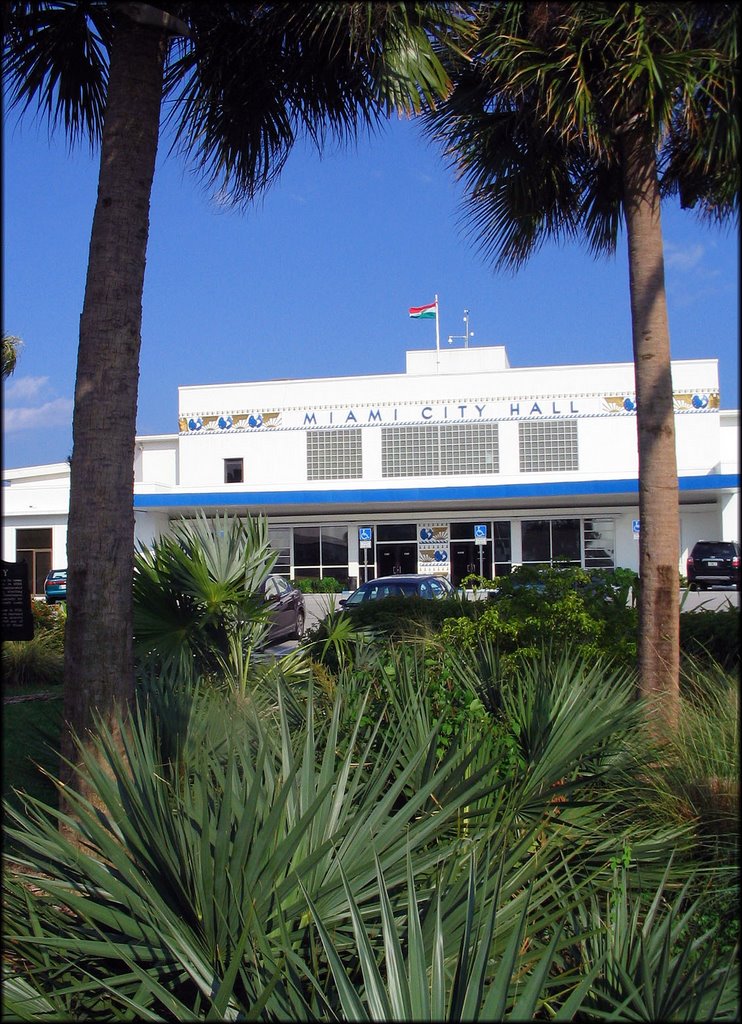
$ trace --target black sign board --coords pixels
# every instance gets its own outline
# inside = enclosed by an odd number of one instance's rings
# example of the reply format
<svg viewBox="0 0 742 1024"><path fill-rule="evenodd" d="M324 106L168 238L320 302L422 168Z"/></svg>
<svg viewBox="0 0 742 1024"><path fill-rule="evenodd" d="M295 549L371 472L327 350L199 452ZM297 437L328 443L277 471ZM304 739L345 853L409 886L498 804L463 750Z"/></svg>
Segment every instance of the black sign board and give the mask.
<svg viewBox="0 0 742 1024"><path fill-rule="evenodd" d="M33 640L34 632L28 576L28 568L26 562L9 562L2 560L2 621L2 640Z"/></svg>

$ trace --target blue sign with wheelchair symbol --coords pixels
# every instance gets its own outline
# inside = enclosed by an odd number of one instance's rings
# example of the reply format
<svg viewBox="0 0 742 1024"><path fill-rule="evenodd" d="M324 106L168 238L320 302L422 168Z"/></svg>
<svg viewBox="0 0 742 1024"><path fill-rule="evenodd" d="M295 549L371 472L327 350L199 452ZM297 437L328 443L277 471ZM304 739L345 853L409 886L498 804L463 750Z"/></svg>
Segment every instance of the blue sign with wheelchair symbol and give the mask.
<svg viewBox="0 0 742 1024"><path fill-rule="evenodd" d="M486 538L487 534L487 528L486 524L475 524L474 529L474 538Z"/></svg>
<svg viewBox="0 0 742 1024"><path fill-rule="evenodd" d="M372 541L372 527L359 527L359 541Z"/></svg>

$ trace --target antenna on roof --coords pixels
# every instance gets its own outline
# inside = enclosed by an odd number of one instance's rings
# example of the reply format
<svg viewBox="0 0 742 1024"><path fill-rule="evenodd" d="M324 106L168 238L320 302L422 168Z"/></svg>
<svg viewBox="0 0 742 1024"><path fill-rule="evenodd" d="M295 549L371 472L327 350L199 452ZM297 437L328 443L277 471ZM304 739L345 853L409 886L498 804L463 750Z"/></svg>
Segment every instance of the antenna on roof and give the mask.
<svg viewBox="0 0 742 1024"><path fill-rule="evenodd" d="M469 339L474 336L474 332L469 330L469 309L464 309L464 313L463 320L466 326L466 331L465 335L455 336L454 335L448 336L448 343L451 344L456 340L463 340L465 344L464 347L468 348Z"/></svg>

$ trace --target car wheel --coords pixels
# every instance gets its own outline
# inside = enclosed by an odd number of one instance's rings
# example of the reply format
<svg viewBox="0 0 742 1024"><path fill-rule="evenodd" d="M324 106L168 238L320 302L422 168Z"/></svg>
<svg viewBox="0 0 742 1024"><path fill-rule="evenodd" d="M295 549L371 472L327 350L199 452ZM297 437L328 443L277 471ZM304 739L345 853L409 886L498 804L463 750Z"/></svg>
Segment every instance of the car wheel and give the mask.
<svg viewBox="0 0 742 1024"><path fill-rule="evenodd" d="M698 586L695 582L691 582L690 584L689 582L689 590L694 592L698 590Z"/></svg>
<svg viewBox="0 0 742 1024"><path fill-rule="evenodd" d="M305 623L305 614L304 610L300 609L297 612L294 632L292 638L295 639L301 639L304 633Z"/></svg>

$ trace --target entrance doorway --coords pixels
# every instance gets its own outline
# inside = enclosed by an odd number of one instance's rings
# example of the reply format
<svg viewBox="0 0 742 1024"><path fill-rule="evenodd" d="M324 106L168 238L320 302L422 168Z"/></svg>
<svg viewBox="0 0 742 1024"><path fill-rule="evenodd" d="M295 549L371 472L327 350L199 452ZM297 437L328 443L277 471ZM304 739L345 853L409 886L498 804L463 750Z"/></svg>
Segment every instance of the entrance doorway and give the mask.
<svg viewBox="0 0 742 1024"><path fill-rule="evenodd" d="M379 576L406 574L417 572L417 533L415 524L379 524L376 529L376 567Z"/></svg>
<svg viewBox="0 0 742 1024"><path fill-rule="evenodd" d="M462 540L451 540L451 573L453 586L458 586L463 578L470 574L476 574L491 579L492 558L490 541L480 546L473 541Z"/></svg>
<svg viewBox="0 0 742 1024"><path fill-rule="evenodd" d="M381 544L377 543L376 553L378 576L406 574L417 572L417 546L413 543L391 543Z"/></svg>

